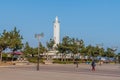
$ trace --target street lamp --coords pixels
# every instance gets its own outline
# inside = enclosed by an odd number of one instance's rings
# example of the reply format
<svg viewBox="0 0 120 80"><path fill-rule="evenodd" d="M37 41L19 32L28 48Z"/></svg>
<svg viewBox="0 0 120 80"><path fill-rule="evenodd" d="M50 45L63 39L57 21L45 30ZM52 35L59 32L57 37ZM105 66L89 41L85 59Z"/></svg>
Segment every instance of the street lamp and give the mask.
<svg viewBox="0 0 120 80"><path fill-rule="evenodd" d="M77 38L76 43L78 47L78 52L82 49L80 49L83 45L83 40L78 40ZM79 60L80 56L81 55L77 53L76 60L76 68L78 68Z"/></svg>
<svg viewBox="0 0 120 80"><path fill-rule="evenodd" d="M40 49L39 51L40 45L40 38L44 36L44 34L42 33L40 34L35 34L35 38L39 39L38 40L38 49L37 62L37 71L39 71L39 67L40 55L39 53Z"/></svg>
<svg viewBox="0 0 120 80"><path fill-rule="evenodd" d="M115 53L115 50L116 52L118 47L112 47L111 49L112 53ZM117 61L117 56L114 55L114 60L116 64Z"/></svg>

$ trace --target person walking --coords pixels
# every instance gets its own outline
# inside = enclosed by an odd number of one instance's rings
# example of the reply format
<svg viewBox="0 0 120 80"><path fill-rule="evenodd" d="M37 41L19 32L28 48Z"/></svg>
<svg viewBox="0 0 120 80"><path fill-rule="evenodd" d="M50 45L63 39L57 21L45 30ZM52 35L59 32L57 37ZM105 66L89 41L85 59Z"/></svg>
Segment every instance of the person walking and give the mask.
<svg viewBox="0 0 120 80"><path fill-rule="evenodd" d="M95 60L93 60L91 64L92 68L92 71L95 71L95 65L96 67Z"/></svg>

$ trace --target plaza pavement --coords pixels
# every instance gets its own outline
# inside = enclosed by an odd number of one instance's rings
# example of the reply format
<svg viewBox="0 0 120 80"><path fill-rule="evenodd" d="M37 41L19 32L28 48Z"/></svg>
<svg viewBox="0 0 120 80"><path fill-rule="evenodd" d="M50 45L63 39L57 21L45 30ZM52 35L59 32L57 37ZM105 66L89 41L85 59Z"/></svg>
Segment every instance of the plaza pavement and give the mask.
<svg viewBox="0 0 120 80"><path fill-rule="evenodd" d="M101 66L97 65L96 67L96 71L91 71L91 66L86 64L79 64L79 68L76 68L76 65L72 64L63 65L61 64L46 65L40 64L40 70L38 71L36 71L36 65L27 65L6 66L0 67L0 80L120 80L120 65L118 64L104 64Z"/></svg>

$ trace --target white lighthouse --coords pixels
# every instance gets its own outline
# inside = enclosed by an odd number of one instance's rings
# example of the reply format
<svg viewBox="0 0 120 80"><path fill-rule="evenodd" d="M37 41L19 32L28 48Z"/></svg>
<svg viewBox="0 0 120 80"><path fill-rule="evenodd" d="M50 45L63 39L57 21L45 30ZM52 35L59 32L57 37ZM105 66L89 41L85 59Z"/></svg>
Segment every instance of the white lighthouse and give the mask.
<svg viewBox="0 0 120 80"><path fill-rule="evenodd" d="M54 47L58 46L56 45L60 43L60 25L57 15L54 22L54 36L53 34L55 45L54 43Z"/></svg>

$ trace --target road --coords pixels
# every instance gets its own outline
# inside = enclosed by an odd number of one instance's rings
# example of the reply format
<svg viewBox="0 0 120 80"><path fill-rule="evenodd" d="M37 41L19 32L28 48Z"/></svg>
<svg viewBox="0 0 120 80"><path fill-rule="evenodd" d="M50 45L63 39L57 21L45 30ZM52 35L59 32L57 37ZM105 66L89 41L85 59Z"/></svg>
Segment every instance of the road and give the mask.
<svg viewBox="0 0 120 80"><path fill-rule="evenodd" d="M52 80L56 80L56 78L52 77L53 76L57 75L61 76L62 74L61 80L67 80L66 76L65 75L69 76L69 79L73 78L71 77L75 78L75 76L77 76L76 79L77 80L79 80L79 78L83 78L83 80L102 80L100 79L110 80L110 79L113 80L120 80L120 65L116 64L105 64L101 66L97 65L96 67L96 71L91 71L91 66L86 64L79 64L79 66L80 67L76 68L76 65L72 64L65 64L67 65L60 64L56 64L46 65L40 64L40 70L38 71L36 71L36 65L23 65L21 66L17 65L13 66L3 67L0 68L0 72L4 72L6 71L9 75L9 71L15 72L15 71L19 72L23 73L21 72L26 72L28 74L29 72L29 75L31 71L34 74L30 74L34 77L36 75L32 75L35 74L39 75L37 73L41 74L42 76L44 72L48 72L44 74L49 74L46 77L50 76L51 78L52 76L51 80L54 79ZM70 76L70 75L74 75L74 76ZM43 80L47 80L46 78ZM83 77L86 76L88 77ZM25 79L20 79L23 80ZM93 77L94 75L94 79ZM97 79L98 77L99 79ZM6 78L5 80L7 80Z"/></svg>

